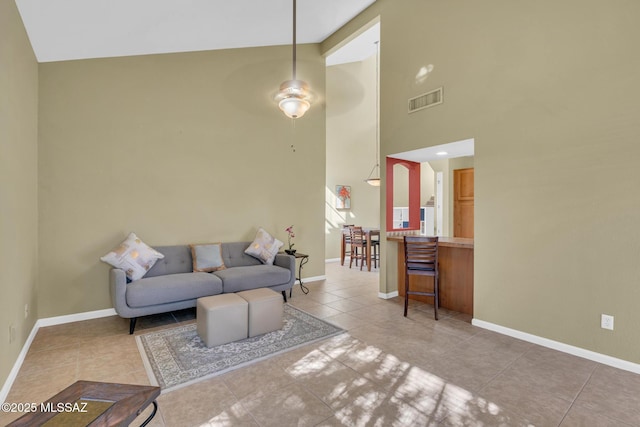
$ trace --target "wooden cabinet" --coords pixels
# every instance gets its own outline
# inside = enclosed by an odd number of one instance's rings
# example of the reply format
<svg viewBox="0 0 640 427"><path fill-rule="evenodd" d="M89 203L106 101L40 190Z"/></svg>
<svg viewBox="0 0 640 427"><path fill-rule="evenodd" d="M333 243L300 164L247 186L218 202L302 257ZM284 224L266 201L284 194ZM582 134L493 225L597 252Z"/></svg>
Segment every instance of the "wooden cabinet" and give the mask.
<svg viewBox="0 0 640 427"><path fill-rule="evenodd" d="M435 210L433 206L420 207L420 230L423 235L431 235L434 233L435 219ZM409 228L409 207L393 207L393 225L394 229L404 229Z"/></svg>
<svg viewBox="0 0 640 427"><path fill-rule="evenodd" d="M398 229L409 228L409 207L393 207L393 228Z"/></svg>
<svg viewBox="0 0 640 427"><path fill-rule="evenodd" d="M474 238L474 168L463 169L454 170L454 237Z"/></svg>

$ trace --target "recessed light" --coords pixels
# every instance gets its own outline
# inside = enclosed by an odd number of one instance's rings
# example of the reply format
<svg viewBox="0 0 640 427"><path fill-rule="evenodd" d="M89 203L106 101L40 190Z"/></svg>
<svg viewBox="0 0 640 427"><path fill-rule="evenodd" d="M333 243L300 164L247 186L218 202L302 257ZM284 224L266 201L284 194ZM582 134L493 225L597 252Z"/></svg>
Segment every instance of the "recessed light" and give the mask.
<svg viewBox="0 0 640 427"><path fill-rule="evenodd" d="M439 151L441 152L437 152L436 155L441 156L443 156L449 154L445 151Z"/></svg>

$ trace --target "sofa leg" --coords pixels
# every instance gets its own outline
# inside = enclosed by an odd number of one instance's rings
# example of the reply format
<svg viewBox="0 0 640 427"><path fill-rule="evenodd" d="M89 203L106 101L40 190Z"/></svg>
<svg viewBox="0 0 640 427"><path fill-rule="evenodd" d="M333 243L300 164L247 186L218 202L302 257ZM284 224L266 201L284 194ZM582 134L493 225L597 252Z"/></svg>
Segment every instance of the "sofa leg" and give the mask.
<svg viewBox="0 0 640 427"><path fill-rule="evenodd" d="M130 319L130 334L133 334L136 324L137 318L136 319L135 317Z"/></svg>
<svg viewBox="0 0 640 427"><path fill-rule="evenodd" d="M285 304L287 301L286 291L284 290L283 289L282 293Z"/></svg>

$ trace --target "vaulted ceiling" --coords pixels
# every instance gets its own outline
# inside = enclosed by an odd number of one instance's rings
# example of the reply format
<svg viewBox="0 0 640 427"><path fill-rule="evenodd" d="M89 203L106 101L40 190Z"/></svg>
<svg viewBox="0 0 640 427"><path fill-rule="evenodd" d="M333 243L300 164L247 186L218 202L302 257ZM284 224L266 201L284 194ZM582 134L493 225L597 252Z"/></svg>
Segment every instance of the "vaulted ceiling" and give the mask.
<svg viewBox="0 0 640 427"><path fill-rule="evenodd" d="M292 0L57 0L16 0L22 18L37 59L40 62L194 51L292 44ZM320 42L376 1L374 0L298 0L297 5L297 40L299 44Z"/></svg>

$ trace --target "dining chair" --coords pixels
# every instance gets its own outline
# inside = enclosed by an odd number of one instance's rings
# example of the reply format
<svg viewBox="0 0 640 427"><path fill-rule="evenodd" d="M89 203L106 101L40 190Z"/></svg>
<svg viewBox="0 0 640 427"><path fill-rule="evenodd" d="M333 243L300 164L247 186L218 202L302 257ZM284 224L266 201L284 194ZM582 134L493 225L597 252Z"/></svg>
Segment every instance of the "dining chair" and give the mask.
<svg viewBox="0 0 640 427"><path fill-rule="evenodd" d="M371 244L370 242L371 250L371 257L372 263L374 268L377 268L380 260L380 243L379 234L375 236L370 235Z"/></svg>
<svg viewBox="0 0 640 427"><path fill-rule="evenodd" d="M438 253L438 237L414 236L404 236L405 262L405 293L404 316L407 317L409 295L433 296L434 300L434 308L435 320L438 320L439 292ZM433 277L433 292L415 291L410 291L409 279L411 275L422 276L429 276Z"/></svg>
<svg viewBox="0 0 640 427"><path fill-rule="evenodd" d="M354 226L354 224L344 224L342 230L342 236L344 248L344 257L348 256L351 257L351 245L350 228ZM344 258L342 258L342 264L340 265L344 265Z"/></svg>
<svg viewBox="0 0 640 427"><path fill-rule="evenodd" d="M356 266L358 266L358 260L360 260L360 269L361 271L367 257L366 241L364 233L361 227L354 226L350 228L350 242L351 252L349 268L351 268L353 262L355 258L356 262Z"/></svg>

